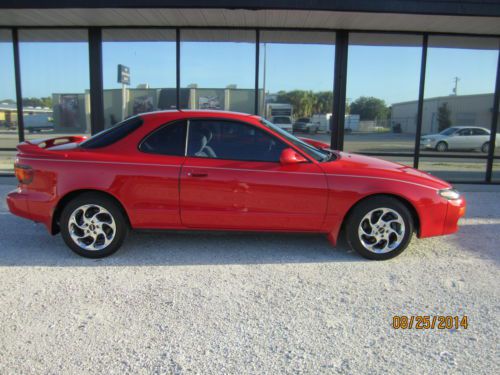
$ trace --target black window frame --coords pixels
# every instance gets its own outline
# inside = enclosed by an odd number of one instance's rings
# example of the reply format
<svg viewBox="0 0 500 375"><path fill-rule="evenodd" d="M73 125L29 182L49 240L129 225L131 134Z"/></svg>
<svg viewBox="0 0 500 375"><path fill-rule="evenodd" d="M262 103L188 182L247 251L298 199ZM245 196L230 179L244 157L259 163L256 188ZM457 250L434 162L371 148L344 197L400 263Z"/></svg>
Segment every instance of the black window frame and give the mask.
<svg viewBox="0 0 500 375"><path fill-rule="evenodd" d="M282 143L286 148L291 148L298 152L302 155L302 153L296 150L296 148L292 146L285 141L280 138L275 134L260 127L245 121L234 119L215 117L194 117L187 119L186 143L185 150L185 157L200 159L212 160L235 161L244 162L265 163L280 164L279 160L275 162L273 161L251 160L232 159L220 158L210 158L198 156L192 156L188 154L189 144L189 134L191 126L191 122L196 121L216 121L232 123L237 123L242 125L251 127L268 135L273 138L278 142ZM310 161L307 157L306 159L310 164Z"/></svg>
<svg viewBox="0 0 500 375"><path fill-rule="evenodd" d="M184 118L178 119L170 121L161 125L160 125L153 130L147 134L138 142L137 147L138 151L145 154L165 156L172 157L186 157L187 151L187 142L188 126L189 120ZM183 145L184 153L181 155L177 155L161 153L143 150L141 147L145 141L156 133L171 125L178 123L181 123L184 122L184 140Z"/></svg>

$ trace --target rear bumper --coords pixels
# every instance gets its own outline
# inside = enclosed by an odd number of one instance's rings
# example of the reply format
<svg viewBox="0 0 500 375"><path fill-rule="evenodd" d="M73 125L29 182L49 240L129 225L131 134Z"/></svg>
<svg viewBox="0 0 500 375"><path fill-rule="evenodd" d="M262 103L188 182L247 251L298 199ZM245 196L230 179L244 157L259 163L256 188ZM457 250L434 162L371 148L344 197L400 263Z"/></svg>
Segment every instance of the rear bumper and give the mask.
<svg viewBox="0 0 500 375"><path fill-rule="evenodd" d="M17 190L12 191L8 194L6 199L9 210L14 215L29 219L33 219L32 218L29 211L27 197L25 193L24 193L19 189L15 189Z"/></svg>
<svg viewBox="0 0 500 375"><path fill-rule="evenodd" d="M52 228L52 221L50 213L52 205L44 199L46 194L26 191L18 188L9 193L6 198L9 211L13 214L20 217L44 224L48 231L51 232Z"/></svg>
<svg viewBox="0 0 500 375"><path fill-rule="evenodd" d="M454 233L458 231L458 223L459 219L465 215L466 209L466 202L464 197L457 200L452 200L448 201L447 211L443 229L443 234L450 234Z"/></svg>

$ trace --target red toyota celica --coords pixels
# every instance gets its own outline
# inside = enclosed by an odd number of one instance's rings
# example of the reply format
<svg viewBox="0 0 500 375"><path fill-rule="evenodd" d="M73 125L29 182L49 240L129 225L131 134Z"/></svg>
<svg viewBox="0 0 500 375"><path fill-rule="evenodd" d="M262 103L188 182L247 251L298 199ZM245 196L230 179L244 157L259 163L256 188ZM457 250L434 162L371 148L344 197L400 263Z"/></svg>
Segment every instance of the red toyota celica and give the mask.
<svg viewBox="0 0 500 375"><path fill-rule="evenodd" d="M349 245L364 257L379 260L391 258L401 253L408 245L414 232L421 238L456 233L458 220L465 213L465 200L450 184L428 174L406 166L365 156L330 150L325 143L296 137L258 116L227 112L205 111L165 111L138 115L130 118L90 138L71 136L21 143L15 166L19 187L8 195L7 202L12 213L44 224L51 234L61 233L66 244L79 255L95 258L109 255L118 250L130 229L171 229L303 232L325 233L334 246L342 230Z"/></svg>

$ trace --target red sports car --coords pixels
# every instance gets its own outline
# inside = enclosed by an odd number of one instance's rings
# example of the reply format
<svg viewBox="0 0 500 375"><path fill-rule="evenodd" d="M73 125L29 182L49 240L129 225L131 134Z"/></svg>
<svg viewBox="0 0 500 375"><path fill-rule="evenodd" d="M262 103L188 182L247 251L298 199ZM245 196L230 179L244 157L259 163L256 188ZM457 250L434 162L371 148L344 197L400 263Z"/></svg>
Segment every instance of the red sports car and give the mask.
<svg viewBox="0 0 500 375"><path fill-rule="evenodd" d="M6 197L11 213L45 224L51 234L61 233L66 244L79 255L95 258L109 255L118 250L130 229L170 229L305 232L325 233L334 246L342 230L349 245L364 257L379 260L391 258L401 253L407 246L414 232L421 238L456 233L458 220L465 213L465 199L445 181L409 167L375 158L330 150L325 143L295 137L258 116L216 111L165 111L139 115L128 119L90 138L72 136L25 142L19 145L15 171L20 185Z"/></svg>

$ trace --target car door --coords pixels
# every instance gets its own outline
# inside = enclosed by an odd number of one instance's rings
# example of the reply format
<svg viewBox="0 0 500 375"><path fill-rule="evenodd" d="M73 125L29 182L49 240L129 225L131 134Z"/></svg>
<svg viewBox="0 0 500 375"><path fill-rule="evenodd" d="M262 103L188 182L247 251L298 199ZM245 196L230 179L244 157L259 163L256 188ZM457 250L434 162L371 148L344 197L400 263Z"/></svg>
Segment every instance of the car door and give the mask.
<svg viewBox="0 0 500 375"><path fill-rule="evenodd" d="M312 231L321 229L325 215L327 203L327 186L326 177L318 165L310 161L298 164L283 165L279 162L281 151L289 146L272 134L256 126L244 123L219 119L195 119L188 122L188 139L187 156L181 171L180 184L181 223L187 227L202 228L256 230L295 230Z"/></svg>
<svg viewBox="0 0 500 375"><path fill-rule="evenodd" d="M473 137L471 133L471 129L469 128L464 128L459 130L451 137L450 142L451 140L450 145L451 145L453 149L466 149L471 148L471 143L473 143Z"/></svg>
<svg viewBox="0 0 500 375"><path fill-rule="evenodd" d="M479 149L487 142L489 142L490 135L485 129L477 128L473 128L472 130L472 134L471 139L472 137L473 141L471 145L471 148L475 148Z"/></svg>

